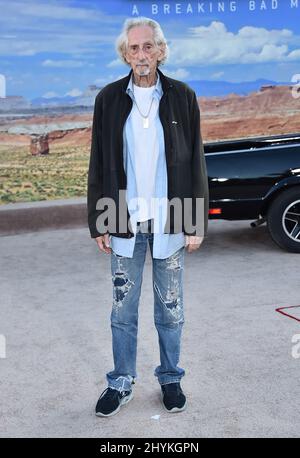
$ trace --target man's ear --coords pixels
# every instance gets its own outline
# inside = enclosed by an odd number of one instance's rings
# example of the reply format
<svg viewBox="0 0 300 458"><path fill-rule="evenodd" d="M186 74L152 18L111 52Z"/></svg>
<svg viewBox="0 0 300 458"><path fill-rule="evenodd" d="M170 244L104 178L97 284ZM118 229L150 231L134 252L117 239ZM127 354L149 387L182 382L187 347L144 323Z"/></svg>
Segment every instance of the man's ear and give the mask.
<svg viewBox="0 0 300 458"><path fill-rule="evenodd" d="M160 51L161 59L164 57L166 50L166 46L163 42L159 47Z"/></svg>
<svg viewBox="0 0 300 458"><path fill-rule="evenodd" d="M126 52L124 55L124 58L129 65L130 63L127 57Z"/></svg>

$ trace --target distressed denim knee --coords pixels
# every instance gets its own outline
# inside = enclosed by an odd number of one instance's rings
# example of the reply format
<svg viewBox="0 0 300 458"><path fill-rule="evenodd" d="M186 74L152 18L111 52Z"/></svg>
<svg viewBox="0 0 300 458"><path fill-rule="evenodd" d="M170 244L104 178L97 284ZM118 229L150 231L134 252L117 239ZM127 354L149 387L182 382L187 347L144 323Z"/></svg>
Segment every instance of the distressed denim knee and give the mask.
<svg viewBox="0 0 300 458"><path fill-rule="evenodd" d="M185 370L178 366L180 355L180 347L182 330L184 322L183 291L184 247L182 247L172 255L165 259L155 259L153 266L154 313L154 319L159 338L160 358L160 365L155 368L154 374L161 385L180 381L185 374Z"/></svg>
<svg viewBox="0 0 300 458"><path fill-rule="evenodd" d="M143 237L140 241L136 248L134 258L117 255L113 250L111 254L111 274L113 293L111 316L112 346L113 347L114 369L106 374L108 385L121 391L131 389L131 385L137 377L136 367L137 345L138 321L138 307L141 288L143 267L147 245L143 243Z"/></svg>
<svg viewBox="0 0 300 458"><path fill-rule="evenodd" d="M163 277L159 276L153 280L153 287L156 297L156 301L160 302L161 307L155 307L155 321L173 326L184 323L183 296L183 254L184 246L171 256L165 260L165 271Z"/></svg>
<svg viewBox="0 0 300 458"><path fill-rule="evenodd" d="M134 281L129 278L129 274L124 264L124 257L117 255L113 252L112 254L115 258L117 264L115 269L112 269L113 294L113 308L116 311L122 307L127 295L131 289L134 285Z"/></svg>

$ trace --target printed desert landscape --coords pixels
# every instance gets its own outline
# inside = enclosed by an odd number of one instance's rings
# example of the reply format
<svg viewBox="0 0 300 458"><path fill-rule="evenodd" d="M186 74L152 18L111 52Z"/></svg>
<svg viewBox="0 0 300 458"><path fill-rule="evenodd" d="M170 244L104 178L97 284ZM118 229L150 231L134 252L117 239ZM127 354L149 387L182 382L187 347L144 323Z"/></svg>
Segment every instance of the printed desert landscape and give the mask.
<svg viewBox="0 0 300 458"><path fill-rule="evenodd" d="M85 196L90 145L93 105L88 106L56 107L32 111L25 108L11 112L7 117L3 111L0 120L0 201L3 203ZM293 86L267 85L247 95L230 94L220 97L198 97L201 115L201 130L204 143L228 139L281 134L300 132L300 97ZM93 87L95 94L101 89Z"/></svg>

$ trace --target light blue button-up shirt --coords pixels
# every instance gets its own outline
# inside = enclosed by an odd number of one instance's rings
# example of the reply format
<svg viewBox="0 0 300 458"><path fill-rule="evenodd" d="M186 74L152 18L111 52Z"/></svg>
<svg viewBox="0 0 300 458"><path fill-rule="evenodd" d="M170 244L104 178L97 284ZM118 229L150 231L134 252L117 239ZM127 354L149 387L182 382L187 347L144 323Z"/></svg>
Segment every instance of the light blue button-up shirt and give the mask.
<svg viewBox="0 0 300 458"><path fill-rule="evenodd" d="M159 110L157 110L155 121L159 145L159 149L155 179L155 197L159 203L156 207L154 221L153 256L155 258L164 259L170 256L181 247L185 245L185 237L183 232L172 234L164 233L164 229L167 218L167 198L168 194L167 171L163 128L159 116ZM136 239L136 221L135 216L136 210L131 203L136 202L138 197L137 192L135 163L133 145L133 123L130 115L129 115L124 126L123 135L123 164L127 177L127 182L126 199L134 236L130 238L126 238L110 236L111 247L116 254L127 257L133 257L134 248ZM159 75L157 72L157 80L153 95L159 102L163 93ZM131 77L126 91L133 100L133 82Z"/></svg>

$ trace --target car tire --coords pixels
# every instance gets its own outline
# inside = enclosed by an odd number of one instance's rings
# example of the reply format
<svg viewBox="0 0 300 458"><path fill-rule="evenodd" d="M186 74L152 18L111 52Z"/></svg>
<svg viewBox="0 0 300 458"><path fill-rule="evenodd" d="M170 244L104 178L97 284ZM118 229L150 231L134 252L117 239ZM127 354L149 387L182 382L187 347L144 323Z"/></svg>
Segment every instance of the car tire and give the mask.
<svg viewBox="0 0 300 458"><path fill-rule="evenodd" d="M283 249L289 251L289 252L300 253L300 186L295 186L280 193L271 204L267 213L267 226L273 241Z"/></svg>

